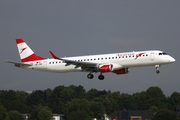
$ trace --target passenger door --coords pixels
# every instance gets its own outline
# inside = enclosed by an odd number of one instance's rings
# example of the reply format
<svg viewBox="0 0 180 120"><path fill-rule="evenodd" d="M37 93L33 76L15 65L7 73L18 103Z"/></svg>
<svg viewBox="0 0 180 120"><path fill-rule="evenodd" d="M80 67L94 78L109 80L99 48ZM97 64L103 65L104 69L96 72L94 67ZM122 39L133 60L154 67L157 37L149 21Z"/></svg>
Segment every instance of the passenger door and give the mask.
<svg viewBox="0 0 180 120"><path fill-rule="evenodd" d="M154 52L151 52L150 55L151 62L152 61L154 60Z"/></svg>

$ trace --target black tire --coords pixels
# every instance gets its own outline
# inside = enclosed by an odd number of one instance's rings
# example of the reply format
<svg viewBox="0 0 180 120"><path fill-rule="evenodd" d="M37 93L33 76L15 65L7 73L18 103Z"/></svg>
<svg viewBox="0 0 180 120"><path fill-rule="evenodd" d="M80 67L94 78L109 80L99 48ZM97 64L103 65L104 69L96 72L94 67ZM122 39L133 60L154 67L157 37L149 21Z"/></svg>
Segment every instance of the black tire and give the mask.
<svg viewBox="0 0 180 120"><path fill-rule="evenodd" d="M158 70L156 70L156 73L159 74L161 72Z"/></svg>
<svg viewBox="0 0 180 120"><path fill-rule="evenodd" d="M103 75L99 75L98 78L100 80L104 80L104 76Z"/></svg>
<svg viewBox="0 0 180 120"><path fill-rule="evenodd" d="M94 77L94 75L90 73L90 74L87 75L88 80L89 79L93 79Z"/></svg>

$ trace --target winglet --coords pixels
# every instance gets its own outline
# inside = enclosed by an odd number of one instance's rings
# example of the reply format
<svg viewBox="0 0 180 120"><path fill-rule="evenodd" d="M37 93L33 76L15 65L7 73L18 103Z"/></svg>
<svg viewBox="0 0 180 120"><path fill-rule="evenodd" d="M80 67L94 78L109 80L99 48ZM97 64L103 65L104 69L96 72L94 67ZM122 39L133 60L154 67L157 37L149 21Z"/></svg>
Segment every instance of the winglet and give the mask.
<svg viewBox="0 0 180 120"><path fill-rule="evenodd" d="M60 61L60 58L55 55L52 51L49 51L51 55L54 59L59 59Z"/></svg>

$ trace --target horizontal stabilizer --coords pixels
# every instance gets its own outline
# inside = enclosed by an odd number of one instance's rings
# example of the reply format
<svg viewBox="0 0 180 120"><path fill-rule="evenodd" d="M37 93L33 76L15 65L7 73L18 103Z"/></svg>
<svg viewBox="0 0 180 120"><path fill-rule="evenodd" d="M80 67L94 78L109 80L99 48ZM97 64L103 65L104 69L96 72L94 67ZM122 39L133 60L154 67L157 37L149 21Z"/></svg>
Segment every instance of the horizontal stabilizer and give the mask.
<svg viewBox="0 0 180 120"><path fill-rule="evenodd" d="M30 64L24 63L11 61L7 60L6 61L6 62L14 64L16 67L27 66L33 66Z"/></svg>

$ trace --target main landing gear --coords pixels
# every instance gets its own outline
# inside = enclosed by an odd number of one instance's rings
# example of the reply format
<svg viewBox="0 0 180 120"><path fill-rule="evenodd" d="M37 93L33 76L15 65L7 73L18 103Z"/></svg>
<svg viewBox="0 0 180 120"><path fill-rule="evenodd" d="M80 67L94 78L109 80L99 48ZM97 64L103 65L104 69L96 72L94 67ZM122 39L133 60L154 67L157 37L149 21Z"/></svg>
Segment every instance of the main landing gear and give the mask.
<svg viewBox="0 0 180 120"><path fill-rule="evenodd" d="M100 74L98 77L99 80L104 80L104 75Z"/></svg>
<svg viewBox="0 0 180 120"><path fill-rule="evenodd" d="M160 73L159 69L160 65L155 65L157 75L158 74Z"/></svg>
<svg viewBox="0 0 180 120"><path fill-rule="evenodd" d="M95 76L91 73L90 72L87 76L88 79L93 79L94 77ZM102 75L102 72L98 77L99 80L104 80L104 75Z"/></svg>
<svg viewBox="0 0 180 120"><path fill-rule="evenodd" d="M91 73L90 72L87 76L88 79L93 79L94 77L95 76Z"/></svg>

